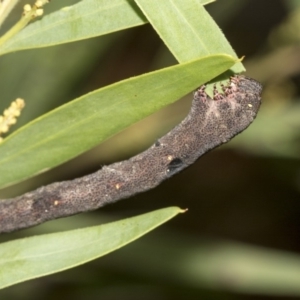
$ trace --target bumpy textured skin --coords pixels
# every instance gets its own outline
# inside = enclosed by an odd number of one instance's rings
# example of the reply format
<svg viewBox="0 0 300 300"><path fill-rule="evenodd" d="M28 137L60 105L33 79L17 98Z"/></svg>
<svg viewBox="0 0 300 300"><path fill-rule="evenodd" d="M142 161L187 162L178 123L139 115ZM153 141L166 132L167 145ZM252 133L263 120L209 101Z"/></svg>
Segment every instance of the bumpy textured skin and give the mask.
<svg viewBox="0 0 300 300"><path fill-rule="evenodd" d="M202 86L194 92L194 98L190 113L182 122L167 134L161 138L147 150L127 160L111 164L92 174L74 180L55 183L43 187L15 198L0 201L0 232L8 232L36 225L46 221L95 209L116 201L153 188L169 177L180 171L193 163L206 152L228 141L249 126L256 116L260 105L262 88L261 84L254 80L243 76L236 76L231 78L229 85L223 88L224 94L220 94L215 90L213 100L205 92L205 86Z"/></svg>

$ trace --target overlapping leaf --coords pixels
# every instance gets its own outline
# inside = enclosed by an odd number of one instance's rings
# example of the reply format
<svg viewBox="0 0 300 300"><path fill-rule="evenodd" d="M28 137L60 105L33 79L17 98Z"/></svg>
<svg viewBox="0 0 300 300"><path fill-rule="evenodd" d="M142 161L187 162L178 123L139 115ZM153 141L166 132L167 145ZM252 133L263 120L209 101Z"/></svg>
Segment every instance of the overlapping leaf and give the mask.
<svg viewBox="0 0 300 300"><path fill-rule="evenodd" d="M29 25L19 33L4 44L0 46L0 55L14 51L51 46L90 38L103 35L137 26L143 25L148 22L143 14L133 0L83 0L76 4L62 9L51 14L47 15L40 20ZM212 1L210 0L203 0L200 2L204 5Z"/></svg>
<svg viewBox="0 0 300 300"><path fill-rule="evenodd" d="M0 188L32 176L42 171L58 165L82 153L135 122L153 113L157 110L175 101L195 88L227 70L237 61L228 55L213 55L187 63L178 65L119 82L85 95L65 105L58 108L28 124L7 138L0 146Z"/></svg>

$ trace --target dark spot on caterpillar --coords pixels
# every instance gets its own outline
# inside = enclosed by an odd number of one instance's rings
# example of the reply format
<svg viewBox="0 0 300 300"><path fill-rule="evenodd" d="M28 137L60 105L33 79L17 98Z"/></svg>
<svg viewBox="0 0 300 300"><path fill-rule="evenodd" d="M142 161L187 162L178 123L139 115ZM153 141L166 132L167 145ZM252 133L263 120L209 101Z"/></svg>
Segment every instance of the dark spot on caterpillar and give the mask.
<svg viewBox="0 0 300 300"><path fill-rule="evenodd" d="M147 150L129 159L106 166L94 173L74 180L55 183L49 185L15 198L0 201L0 232L7 232L35 225L53 219L95 209L141 192L154 188L164 180L177 173L195 162L199 157L218 146L227 142L250 125L256 116L261 102L262 87L260 83L244 76L235 76L230 79L228 86L222 86L223 94L219 94L215 88L213 100L205 93L205 86L199 87L195 92L190 112L184 120Z"/></svg>
<svg viewBox="0 0 300 300"><path fill-rule="evenodd" d="M159 147L161 144L158 139L155 143L155 147Z"/></svg>
<svg viewBox="0 0 300 300"><path fill-rule="evenodd" d="M179 170L177 169L179 169L183 166L183 162L180 158L176 158L174 159L169 163L167 168L168 176L171 176Z"/></svg>

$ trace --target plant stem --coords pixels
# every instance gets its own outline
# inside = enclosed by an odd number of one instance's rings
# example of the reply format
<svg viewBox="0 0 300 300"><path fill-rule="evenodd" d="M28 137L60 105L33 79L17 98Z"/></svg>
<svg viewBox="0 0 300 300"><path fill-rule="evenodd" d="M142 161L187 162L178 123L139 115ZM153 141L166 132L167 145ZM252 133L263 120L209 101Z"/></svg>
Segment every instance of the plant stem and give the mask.
<svg viewBox="0 0 300 300"><path fill-rule="evenodd" d="M8 15L14 7L19 1L20 0L5 0L1 3L0 8L0 28L1 26Z"/></svg>
<svg viewBox="0 0 300 300"><path fill-rule="evenodd" d="M31 21L34 16L35 12L33 9L31 12L29 12L22 16L20 20L8 31L2 36L0 38L0 46L6 42L9 39L16 34L21 30Z"/></svg>

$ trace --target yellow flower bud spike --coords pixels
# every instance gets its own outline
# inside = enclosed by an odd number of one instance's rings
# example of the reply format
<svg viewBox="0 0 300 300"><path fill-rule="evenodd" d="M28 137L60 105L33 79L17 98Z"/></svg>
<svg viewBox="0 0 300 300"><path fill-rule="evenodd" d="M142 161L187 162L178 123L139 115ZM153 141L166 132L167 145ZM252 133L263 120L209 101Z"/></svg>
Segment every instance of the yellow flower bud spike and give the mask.
<svg viewBox="0 0 300 300"><path fill-rule="evenodd" d="M3 141L3 137L1 137L1 135L2 135L8 132L11 126L15 124L17 121L17 117L19 117L21 113L21 112L25 105L25 101L21 98L17 98L16 100L11 103L10 107L4 110L3 115L0 116L0 143Z"/></svg>
<svg viewBox="0 0 300 300"><path fill-rule="evenodd" d="M39 17L43 15L43 8L41 8L51 0L37 0L32 6L29 4L24 5L21 19L8 31L1 37L0 38L0 46L3 44L12 37L25 27L30 21L37 17ZM0 14L1 12L1 6L0 8ZM0 17L1 19L1 14Z"/></svg>

